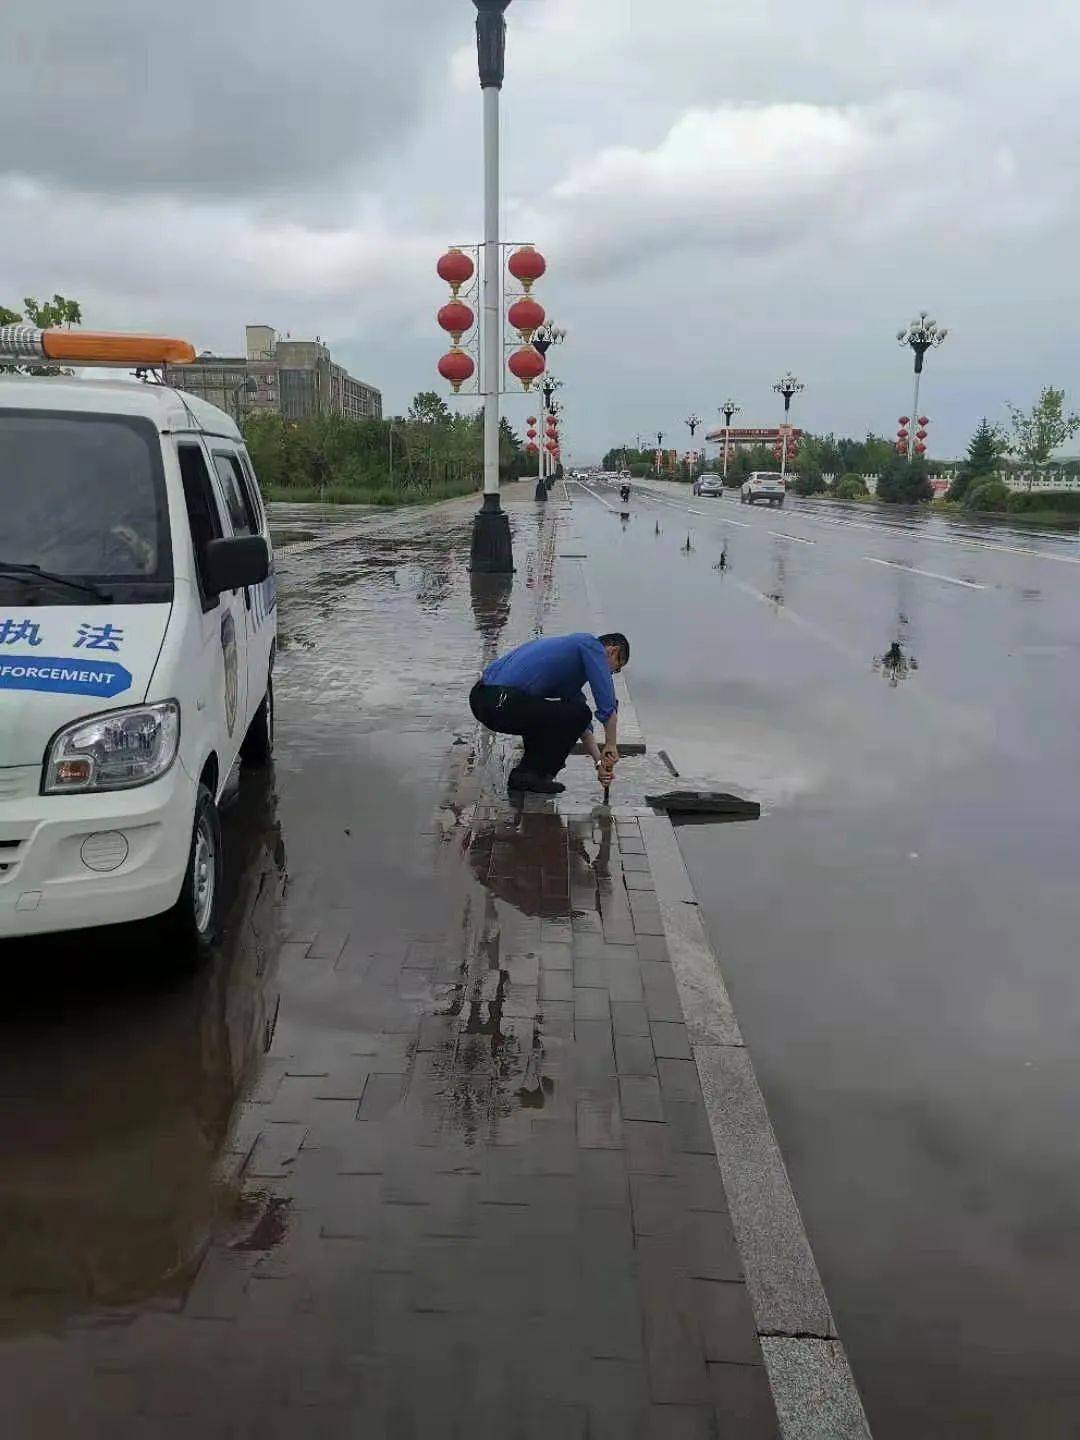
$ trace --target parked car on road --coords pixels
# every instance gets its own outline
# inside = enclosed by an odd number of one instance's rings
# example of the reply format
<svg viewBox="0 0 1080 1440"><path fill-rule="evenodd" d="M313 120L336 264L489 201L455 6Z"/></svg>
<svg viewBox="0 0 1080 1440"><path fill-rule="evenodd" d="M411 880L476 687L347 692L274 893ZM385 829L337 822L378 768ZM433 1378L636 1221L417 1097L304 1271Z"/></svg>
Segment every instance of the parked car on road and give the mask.
<svg viewBox="0 0 1080 1440"><path fill-rule="evenodd" d="M272 676L276 646L276 589L267 519L242 435L231 417L199 398L162 384L137 384L60 375L0 375L0 501L3 511L0 569L0 937L19 937L164 916L165 930L187 956L209 947L220 925L223 866L218 807L237 757L258 765L268 762L273 736ZM0 326L0 359L26 363L161 365L194 361L195 351L182 341Z"/></svg>
<svg viewBox="0 0 1080 1440"><path fill-rule="evenodd" d="M724 485L721 477L712 473L704 473L695 480L692 488L695 495L704 496L722 496L724 491Z"/></svg>
<svg viewBox="0 0 1080 1440"><path fill-rule="evenodd" d="M783 506L786 493L786 485L784 477L778 472L752 472L741 487L741 504L753 504L763 501L770 505Z"/></svg>

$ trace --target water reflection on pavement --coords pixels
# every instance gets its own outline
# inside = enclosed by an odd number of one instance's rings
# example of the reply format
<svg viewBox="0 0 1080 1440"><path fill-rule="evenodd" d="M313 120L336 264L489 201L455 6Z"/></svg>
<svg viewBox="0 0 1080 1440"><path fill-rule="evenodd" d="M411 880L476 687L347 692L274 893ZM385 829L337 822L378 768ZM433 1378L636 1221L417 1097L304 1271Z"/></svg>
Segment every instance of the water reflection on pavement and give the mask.
<svg viewBox="0 0 1080 1440"><path fill-rule="evenodd" d="M9 945L4 948L5 999L0 1027L0 1336L48 1330L83 1314L177 1300L189 1284L214 1227L237 1201L225 1155L233 1108L270 1040L276 1006L276 960L281 937L278 905L284 885L285 858L272 775L247 781L223 822L228 881L225 940L217 961L194 975L163 976L159 943L150 928L115 929Z"/></svg>

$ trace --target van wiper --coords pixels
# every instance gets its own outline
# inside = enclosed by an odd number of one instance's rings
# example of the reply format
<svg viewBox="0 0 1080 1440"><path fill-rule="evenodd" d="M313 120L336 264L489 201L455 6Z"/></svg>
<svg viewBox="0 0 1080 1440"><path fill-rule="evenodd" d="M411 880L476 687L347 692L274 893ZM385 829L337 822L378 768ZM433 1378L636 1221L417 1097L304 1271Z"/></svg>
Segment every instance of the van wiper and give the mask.
<svg viewBox="0 0 1080 1440"><path fill-rule="evenodd" d="M28 583L39 580L62 585L90 594L104 601L112 603L112 596L108 592L90 582L78 580L58 573L45 570L36 565L11 562L0 560L0 576L10 577Z"/></svg>

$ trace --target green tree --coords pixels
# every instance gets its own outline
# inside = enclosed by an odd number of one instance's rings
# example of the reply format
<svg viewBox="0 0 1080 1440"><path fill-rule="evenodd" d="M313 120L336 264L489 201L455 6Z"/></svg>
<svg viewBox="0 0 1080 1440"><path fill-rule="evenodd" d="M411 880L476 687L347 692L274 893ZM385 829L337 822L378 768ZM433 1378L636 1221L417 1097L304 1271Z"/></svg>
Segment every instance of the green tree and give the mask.
<svg viewBox="0 0 1080 1440"><path fill-rule="evenodd" d="M80 303L55 293L51 301L38 301L32 297L26 297L23 302L24 309L21 314L0 304L0 325L27 323L44 329L81 324L82 315ZM63 370L54 365L0 365L0 373L20 372L35 375L46 375L72 372Z"/></svg>
<svg viewBox="0 0 1080 1440"><path fill-rule="evenodd" d="M32 297L26 297L23 302L25 318L31 324L44 329L81 324L82 318L80 303L55 293L51 300L38 301Z"/></svg>
<svg viewBox="0 0 1080 1440"><path fill-rule="evenodd" d="M901 504L911 504L932 500L933 493L926 461L917 456L910 460L896 453L894 448L892 456L880 472L877 487L877 499L886 503Z"/></svg>
<svg viewBox="0 0 1080 1440"><path fill-rule="evenodd" d="M413 424L449 424L454 417L445 399L436 392L427 391L416 394L409 408L408 421Z"/></svg>
<svg viewBox="0 0 1080 1440"><path fill-rule="evenodd" d="M995 477L1000 466L1005 440L998 430L984 416L969 442L967 459L957 472L948 491L948 500L961 501L970 487L983 479Z"/></svg>
<svg viewBox="0 0 1080 1440"><path fill-rule="evenodd" d="M1008 449L1028 466L1035 468L1045 464L1055 450L1059 448L1080 429L1080 416L1065 409L1065 391L1046 385L1040 393L1039 399L1029 412L1009 404L1012 434Z"/></svg>

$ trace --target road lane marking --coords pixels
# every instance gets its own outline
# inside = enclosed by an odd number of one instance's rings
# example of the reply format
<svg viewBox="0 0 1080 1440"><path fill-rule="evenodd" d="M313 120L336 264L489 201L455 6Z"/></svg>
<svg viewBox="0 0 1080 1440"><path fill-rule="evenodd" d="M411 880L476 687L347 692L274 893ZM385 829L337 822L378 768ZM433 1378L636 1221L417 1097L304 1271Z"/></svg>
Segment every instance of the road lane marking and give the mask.
<svg viewBox="0 0 1080 1440"><path fill-rule="evenodd" d="M1015 546L967 536L937 534L914 526L910 527L884 522L862 522L852 519L833 518L808 509L799 511L798 519L821 524L837 529L852 528L878 533L885 532L915 539L982 549L1071 564L1080 565L1080 558L1027 547Z"/></svg>
<svg viewBox="0 0 1080 1440"><path fill-rule="evenodd" d="M977 590L987 589L985 585L962 579L920 569L899 562L882 559L878 557L864 556L867 561L892 568L896 568L908 573L938 580L966 588Z"/></svg>
<svg viewBox="0 0 1080 1440"><path fill-rule="evenodd" d="M579 481L574 480L572 483L579 485L586 493L610 510L617 514L615 507L611 505L599 495Z"/></svg>
<svg viewBox="0 0 1080 1440"><path fill-rule="evenodd" d="M804 544L813 545L817 543L815 540L807 539L785 532L770 531L769 534L778 538L782 538Z"/></svg>

